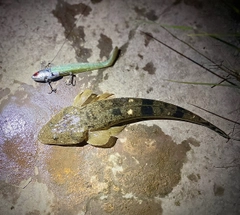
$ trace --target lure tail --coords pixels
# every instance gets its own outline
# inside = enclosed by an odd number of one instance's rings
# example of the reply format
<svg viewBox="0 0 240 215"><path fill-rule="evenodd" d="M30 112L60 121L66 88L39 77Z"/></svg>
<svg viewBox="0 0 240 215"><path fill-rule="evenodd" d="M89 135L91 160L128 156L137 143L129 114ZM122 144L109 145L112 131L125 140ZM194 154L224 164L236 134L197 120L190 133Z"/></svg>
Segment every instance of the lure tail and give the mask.
<svg viewBox="0 0 240 215"><path fill-rule="evenodd" d="M111 53L109 59L106 61L102 63L104 67L109 67L113 65L118 55L119 49L118 51L118 47L115 47Z"/></svg>

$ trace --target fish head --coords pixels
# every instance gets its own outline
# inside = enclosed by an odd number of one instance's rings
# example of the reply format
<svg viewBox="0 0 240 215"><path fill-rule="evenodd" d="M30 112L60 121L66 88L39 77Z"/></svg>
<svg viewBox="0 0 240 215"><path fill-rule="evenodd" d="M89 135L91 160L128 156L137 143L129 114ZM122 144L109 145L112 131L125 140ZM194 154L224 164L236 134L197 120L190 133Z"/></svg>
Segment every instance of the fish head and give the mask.
<svg viewBox="0 0 240 215"><path fill-rule="evenodd" d="M52 118L47 124L43 126L38 135L38 139L41 143L45 144L54 145L75 145L80 143L87 139L88 131L87 127L85 124L87 123L81 123L83 117L80 116L79 111L80 109L76 107L72 106L65 108L58 113L54 116Z"/></svg>

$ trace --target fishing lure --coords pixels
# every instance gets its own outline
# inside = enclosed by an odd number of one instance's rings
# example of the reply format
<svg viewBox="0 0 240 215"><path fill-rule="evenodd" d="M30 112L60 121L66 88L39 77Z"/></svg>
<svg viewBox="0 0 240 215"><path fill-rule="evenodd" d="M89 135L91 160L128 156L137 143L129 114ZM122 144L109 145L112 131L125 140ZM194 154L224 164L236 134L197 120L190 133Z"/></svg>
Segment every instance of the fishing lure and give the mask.
<svg viewBox="0 0 240 215"><path fill-rule="evenodd" d="M204 126L216 132L223 137L227 139L230 139L229 135L214 125L195 114L185 109L175 105L161 101L137 98L108 98L111 94L105 93L99 96L95 95L90 90L86 90L77 96L74 101L73 106L68 107L63 109L57 114L40 130L38 138L43 144L66 145L75 145L85 141L93 146L104 147L110 147L114 145L116 141L116 137L124 128L127 124L145 120L163 119L184 121Z"/></svg>
<svg viewBox="0 0 240 215"><path fill-rule="evenodd" d="M88 71L99 69L112 66L116 60L119 52L118 47L115 47L110 55L109 59L103 62L91 63L79 63L63 65L62 66L48 67L39 71L38 71L32 75L32 79L37 82L46 83L48 83L51 89L50 93L55 92L56 92L56 89L53 89L50 82L55 81L60 79L64 76L71 76L70 84L74 86L75 84L74 80L75 74Z"/></svg>

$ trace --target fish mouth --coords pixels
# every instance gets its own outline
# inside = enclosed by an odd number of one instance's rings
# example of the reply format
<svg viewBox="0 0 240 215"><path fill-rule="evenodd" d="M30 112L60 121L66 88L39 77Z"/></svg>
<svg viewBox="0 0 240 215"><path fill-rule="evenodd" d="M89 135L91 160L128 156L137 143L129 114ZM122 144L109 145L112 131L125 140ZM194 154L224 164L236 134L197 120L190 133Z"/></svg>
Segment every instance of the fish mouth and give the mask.
<svg viewBox="0 0 240 215"><path fill-rule="evenodd" d="M38 140L43 144L48 145L52 145L69 146L78 145L83 143L83 145L86 138L87 140L87 132L83 133L84 132L74 132L70 129L68 129L60 131L53 127L54 124L52 122L48 122L39 132L38 136Z"/></svg>

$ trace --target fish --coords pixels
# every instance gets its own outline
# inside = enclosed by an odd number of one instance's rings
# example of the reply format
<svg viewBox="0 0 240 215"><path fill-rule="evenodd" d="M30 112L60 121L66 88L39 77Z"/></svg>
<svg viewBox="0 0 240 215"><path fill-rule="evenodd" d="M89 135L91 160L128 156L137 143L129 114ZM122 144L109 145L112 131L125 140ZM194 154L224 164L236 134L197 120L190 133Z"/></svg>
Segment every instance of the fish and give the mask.
<svg viewBox="0 0 240 215"><path fill-rule="evenodd" d="M183 121L203 126L210 129L226 139L230 139L230 137L222 130L196 114L179 106L161 101L143 98L110 98L114 94L104 93L100 95L93 94L91 90L88 89L77 95L72 106L64 108L47 122L41 129L38 135L39 141L44 144L68 146L77 145L84 142L97 147L111 147L115 144L118 134L129 124L145 120L174 120Z"/></svg>

